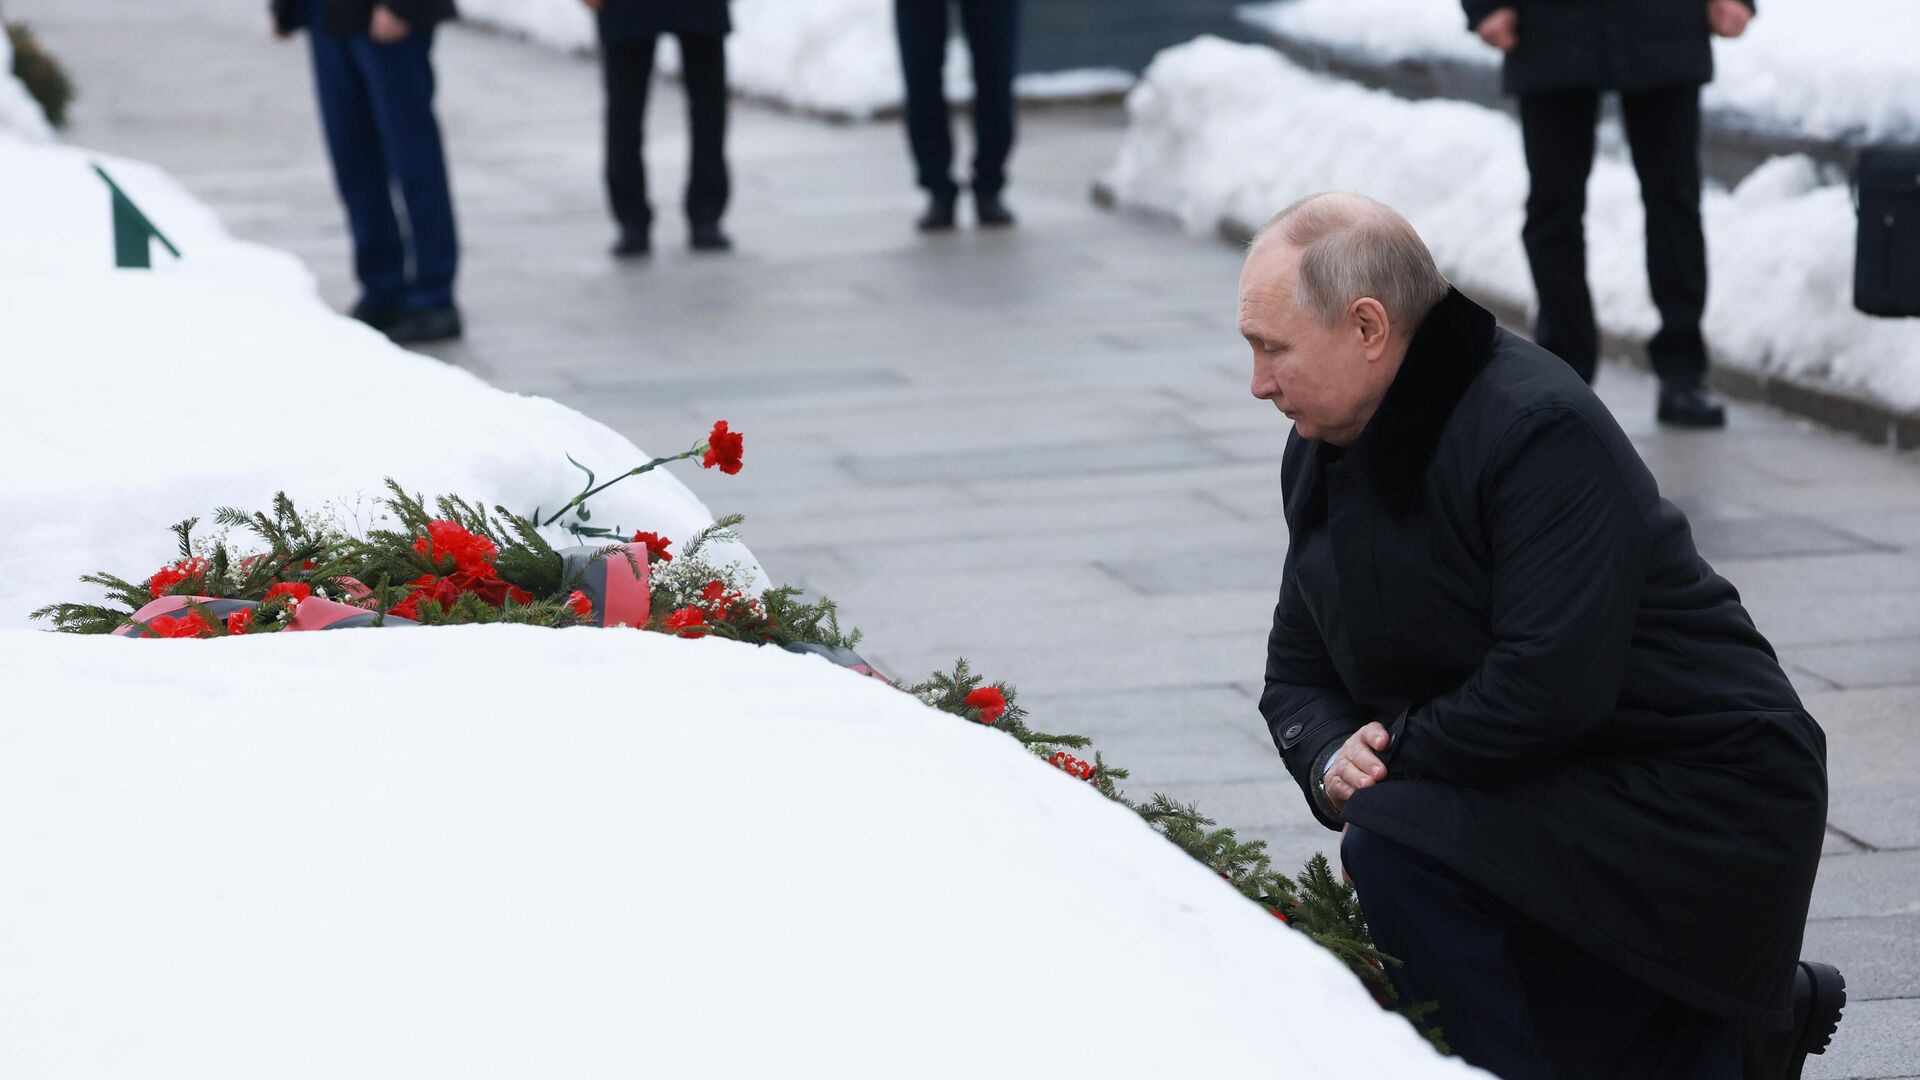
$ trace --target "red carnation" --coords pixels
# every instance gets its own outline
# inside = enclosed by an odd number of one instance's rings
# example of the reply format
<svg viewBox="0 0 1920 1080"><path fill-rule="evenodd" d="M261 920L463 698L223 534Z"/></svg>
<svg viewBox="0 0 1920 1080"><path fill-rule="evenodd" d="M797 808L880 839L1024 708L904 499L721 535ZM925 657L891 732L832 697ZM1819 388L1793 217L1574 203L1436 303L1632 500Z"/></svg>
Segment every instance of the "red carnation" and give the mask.
<svg viewBox="0 0 1920 1080"><path fill-rule="evenodd" d="M678 632L682 637L697 637L704 636L705 630L700 628L706 625L705 614L697 607L688 606L677 610L669 615L664 624L667 630Z"/></svg>
<svg viewBox="0 0 1920 1080"><path fill-rule="evenodd" d="M585 618L592 614L593 607L590 599L583 591L575 590L568 595L566 603L578 617Z"/></svg>
<svg viewBox="0 0 1920 1080"><path fill-rule="evenodd" d="M634 534L631 542L645 544L649 562L671 562L673 557L668 550L672 540L651 532L640 531Z"/></svg>
<svg viewBox="0 0 1920 1080"><path fill-rule="evenodd" d="M989 725L996 723L1007 710L1007 701L1002 691L995 687L985 686L971 691L965 698L965 704L979 711L979 722Z"/></svg>
<svg viewBox="0 0 1920 1080"><path fill-rule="evenodd" d="M720 602L726 594L725 583L719 580L711 580L702 589L702 597L707 603L712 604Z"/></svg>
<svg viewBox="0 0 1920 1080"><path fill-rule="evenodd" d="M1290 919L1281 911L1277 909L1269 909L1271 914L1278 919L1284 924L1290 924Z"/></svg>
<svg viewBox="0 0 1920 1080"><path fill-rule="evenodd" d="M742 470L743 437L740 433L730 432L726 420L716 422L709 436L702 462L702 468L719 467L724 474L733 475Z"/></svg>
<svg viewBox="0 0 1920 1080"><path fill-rule="evenodd" d="M148 628L160 638L198 638L212 633L212 629L199 610L189 609L183 616L160 615L147 622Z"/></svg>
<svg viewBox="0 0 1920 1080"><path fill-rule="evenodd" d="M312 587L304 583L294 583L282 582L275 584L269 588L264 597L264 602L269 602L280 596L290 597L290 607L297 607L300 602L312 595Z"/></svg>
<svg viewBox="0 0 1920 1080"><path fill-rule="evenodd" d="M225 623L226 633L230 635L238 635L246 633L250 628L252 613L252 609L243 609L226 615Z"/></svg>
<svg viewBox="0 0 1920 1080"><path fill-rule="evenodd" d="M178 561L155 572L147 582L152 597L157 598L167 593L182 582L201 577L208 567L205 559L193 558Z"/></svg>
<svg viewBox="0 0 1920 1080"><path fill-rule="evenodd" d="M451 558L456 572L480 578L492 577L494 573L493 563L498 553L497 547L490 541L451 521L433 520L428 523L428 536L416 537L413 542L413 550L432 561L437 569L441 569L440 560Z"/></svg>

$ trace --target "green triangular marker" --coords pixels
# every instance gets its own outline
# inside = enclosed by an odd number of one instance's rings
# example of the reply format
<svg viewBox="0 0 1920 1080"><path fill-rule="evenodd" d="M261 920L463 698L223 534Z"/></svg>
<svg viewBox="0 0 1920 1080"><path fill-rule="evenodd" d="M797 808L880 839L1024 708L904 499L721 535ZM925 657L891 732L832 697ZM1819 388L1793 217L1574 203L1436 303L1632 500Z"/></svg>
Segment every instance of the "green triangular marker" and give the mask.
<svg viewBox="0 0 1920 1080"><path fill-rule="evenodd" d="M150 241L156 239L176 258L181 258L181 253L142 212L98 164L91 165L110 190L116 264L118 268L151 269Z"/></svg>

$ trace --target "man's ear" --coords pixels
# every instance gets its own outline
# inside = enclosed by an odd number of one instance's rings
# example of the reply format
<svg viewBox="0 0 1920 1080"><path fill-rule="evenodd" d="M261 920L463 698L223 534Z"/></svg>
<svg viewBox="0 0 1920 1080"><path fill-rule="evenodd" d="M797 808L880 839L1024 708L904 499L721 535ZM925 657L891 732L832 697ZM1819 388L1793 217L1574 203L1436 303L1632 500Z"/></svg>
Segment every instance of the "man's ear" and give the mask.
<svg viewBox="0 0 1920 1080"><path fill-rule="evenodd" d="M1383 305L1373 297L1362 297L1354 302L1350 310L1353 325L1360 336L1362 345L1370 354L1370 359L1384 353L1390 330L1390 323Z"/></svg>

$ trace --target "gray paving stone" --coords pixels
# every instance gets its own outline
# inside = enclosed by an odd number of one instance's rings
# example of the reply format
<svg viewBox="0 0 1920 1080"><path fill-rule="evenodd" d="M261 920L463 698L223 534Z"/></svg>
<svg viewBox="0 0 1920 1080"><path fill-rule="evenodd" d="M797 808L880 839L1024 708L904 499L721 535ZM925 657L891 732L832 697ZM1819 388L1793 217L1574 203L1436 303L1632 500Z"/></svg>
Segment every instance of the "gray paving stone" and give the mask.
<svg viewBox="0 0 1920 1080"><path fill-rule="evenodd" d="M1876 1080L1912 1075L1916 1063L1920 1063L1920 998L1850 1002L1832 1045L1825 1054L1807 1059L1806 1080Z"/></svg>
<svg viewBox="0 0 1920 1080"><path fill-rule="evenodd" d="M1874 542L1809 520L1785 515L1768 515L1738 518L1696 516L1691 518L1695 542L1702 555L1710 560L1876 551Z"/></svg>
<svg viewBox="0 0 1920 1080"><path fill-rule="evenodd" d="M915 480L975 480L998 477L1026 477L1045 474L1082 475L1089 473L1179 468L1223 460L1223 456L1200 441L1191 439L1165 439L1161 440L1040 448L1026 448L956 454L911 454L849 459L847 469L853 476L866 481Z"/></svg>
<svg viewBox="0 0 1920 1080"><path fill-rule="evenodd" d="M1920 998L1920 913L1881 917L1819 920L1808 923L1801 955L1839 966L1846 979L1850 1000L1857 1002L1890 998Z"/></svg>
<svg viewBox="0 0 1920 1080"><path fill-rule="evenodd" d="M1801 646L1782 652L1785 658L1840 688L1859 688L1920 684L1920 636L1814 646Z"/></svg>
<svg viewBox="0 0 1920 1080"><path fill-rule="evenodd" d="M1920 851L1870 853L1823 860L1808 917L1816 919L1920 915Z"/></svg>

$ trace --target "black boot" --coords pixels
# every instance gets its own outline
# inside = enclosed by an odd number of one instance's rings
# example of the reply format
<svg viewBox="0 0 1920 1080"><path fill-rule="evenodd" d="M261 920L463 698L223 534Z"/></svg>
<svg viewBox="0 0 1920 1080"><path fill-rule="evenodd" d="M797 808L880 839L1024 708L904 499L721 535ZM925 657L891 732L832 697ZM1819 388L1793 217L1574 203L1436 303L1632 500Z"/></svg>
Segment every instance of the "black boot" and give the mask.
<svg viewBox="0 0 1920 1080"><path fill-rule="evenodd" d="M930 197L927 209L917 221L915 226L921 231L944 231L954 229L956 222L957 193L950 191L933 193Z"/></svg>
<svg viewBox="0 0 1920 1080"><path fill-rule="evenodd" d="M1658 399L1657 418L1661 423L1690 428L1718 428L1726 426L1725 405L1700 381L1662 381Z"/></svg>
<svg viewBox="0 0 1920 1080"><path fill-rule="evenodd" d="M1802 1080L1806 1058L1826 1051L1837 1029L1847 997L1844 979L1835 966L1802 960L1798 964L1793 992L1794 1023L1787 1030L1750 1035L1743 1046L1747 1076L1783 1080Z"/></svg>
<svg viewBox="0 0 1920 1080"><path fill-rule="evenodd" d="M999 191L975 191L976 219L979 226L992 228L1010 227L1015 224L1015 217L1002 200Z"/></svg>
<svg viewBox="0 0 1920 1080"><path fill-rule="evenodd" d="M726 252L732 250L732 242L717 224L692 225L690 245L693 250L701 252Z"/></svg>
<svg viewBox="0 0 1920 1080"><path fill-rule="evenodd" d="M456 306L417 309L400 313L385 331L389 339L397 344L421 344L459 339L463 332L462 319Z"/></svg>
<svg viewBox="0 0 1920 1080"><path fill-rule="evenodd" d="M349 310L350 317L372 328L384 332L394 323L398 313L391 305L373 302L363 297Z"/></svg>
<svg viewBox="0 0 1920 1080"><path fill-rule="evenodd" d="M646 230L635 230L623 229L610 250L612 255L619 258L632 258L650 255L650 238Z"/></svg>

